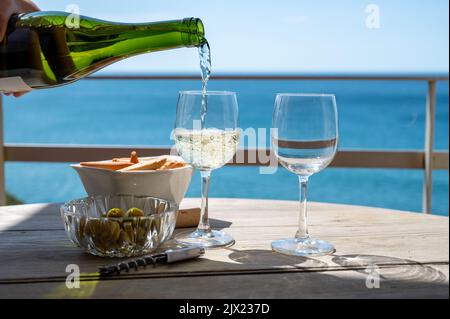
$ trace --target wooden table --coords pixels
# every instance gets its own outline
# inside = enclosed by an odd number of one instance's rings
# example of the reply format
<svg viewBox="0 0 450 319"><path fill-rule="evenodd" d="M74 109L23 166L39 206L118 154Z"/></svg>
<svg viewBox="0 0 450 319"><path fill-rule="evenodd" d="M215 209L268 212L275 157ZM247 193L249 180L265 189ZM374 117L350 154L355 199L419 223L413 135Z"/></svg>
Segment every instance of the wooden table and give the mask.
<svg viewBox="0 0 450 319"><path fill-rule="evenodd" d="M226 248L208 250L204 257L184 263L151 267L108 279L99 280L96 275L97 267L105 263L104 259L86 254L71 244L65 234L59 214L59 204L40 204L0 207L0 298L45 298L49 297L110 298L352 298L420 297L449 298L448 276L449 272L449 222L447 217L434 216L375 208L318 203L311 203L309 217L311 234L334 243L337 250L334 255L317 258L307 258L286 256L270 251L271 240L292 236L296 229L298 203L291 201L230 199L210 199L210 212L214 226L225 230L236 238L236 245ZM81 272L80 289L68 289L65 284L67 264L78 264ZM185 199L183 207L198 207L199 199ZM376 275L380 275L379 288L367 288L366 283L376 285Z"/></svg>

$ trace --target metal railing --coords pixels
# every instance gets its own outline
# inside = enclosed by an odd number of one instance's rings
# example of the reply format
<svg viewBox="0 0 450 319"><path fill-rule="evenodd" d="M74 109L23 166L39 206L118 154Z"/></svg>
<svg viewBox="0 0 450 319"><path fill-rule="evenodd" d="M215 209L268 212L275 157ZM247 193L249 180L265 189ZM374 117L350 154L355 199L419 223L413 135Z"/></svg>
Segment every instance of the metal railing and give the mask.
<svg viewBox="0 0 450 319"><path fill-rule="evenodd" d="M361 168L386 168L409 169L424 169L423 196L423 213L431 213L432 191L432 171L436 169L449 170L449 151L434 152L434 144L436 93L436 81L448 81L448 76L383 76L379 75L373 76L351 76L329 75L302 76L292 75L218 75L211 78L217 80L351 80L416 81L426 81L428 84L426 104L425 131L425 146L423 151L359 150L345 150L339 151L331 166L336 167ZM0 95L0 205L5 205L5 176L4 165L5 161L30 162L76 162L86 160L97 160L120 156L127 156L131 150L137 150L141 156L151 156L169 153L170 148L153 146L145 147L90 145L71 145L5 144L3 138L3 114L2 99ZM181 75L113 76L109 75L90 76L84 80L199 80L199 76ZM244 158L243 162L232 161L230 165L269 165L270 160L261 160L258 156L262 150L247 149L238 151L240 158ZM266 154L273 156L268 149Z"/></svg>

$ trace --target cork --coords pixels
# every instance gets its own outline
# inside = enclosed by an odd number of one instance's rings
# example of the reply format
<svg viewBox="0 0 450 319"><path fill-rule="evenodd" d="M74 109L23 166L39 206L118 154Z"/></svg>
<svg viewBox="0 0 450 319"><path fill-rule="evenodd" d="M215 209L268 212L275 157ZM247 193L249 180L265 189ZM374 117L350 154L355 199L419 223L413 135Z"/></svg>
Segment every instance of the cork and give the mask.
<svg viewBox="0 0 450 319"><path fill-rule="evenodd" d="M190 208L186 209L179 209L176 224L176 228L186 228L197 227L199 222L200 216L200 208Z"/></svg>

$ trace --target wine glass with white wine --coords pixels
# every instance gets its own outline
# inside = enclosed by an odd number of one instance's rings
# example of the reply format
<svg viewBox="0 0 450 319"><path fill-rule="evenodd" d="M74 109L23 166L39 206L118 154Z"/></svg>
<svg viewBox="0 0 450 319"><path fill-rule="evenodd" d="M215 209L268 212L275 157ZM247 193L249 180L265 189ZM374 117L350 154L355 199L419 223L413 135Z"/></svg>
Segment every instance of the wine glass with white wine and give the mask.
<svg viewBox="0 0 450 319"><path fill-rule="evenodd" d="M300 213L298 230L293 238L277 240L272 242L272 250L289 255L306 256L317 256L331 254L334 250L333 245L325 241L310 237L307 226L307 204L306 195L308 179L311 175L320 171L329 165L333 159L337 149L338 135L337 107L334 95L324 94L277 94L274 108L271 141L274 152L282 166L294 174L298 175L300 187Z"/></svg>
<svg viewBox="0 0 450 319"><path fill-rule="evenodd" d="M186 232L176 235L176 240L182 244L197 245L204 247L216 247L227 246L234 243L234 239L229 235L220 231L211 229L208 216L208 194L211 171L223 166L232 159L237 149L239 139L238 120L238 107L237 98L235 92L217 91L182 91L179 95L175 126L173 135L178 153L184 160L200 171L201 179L201 213L198 228L193 232Z"/></svg>

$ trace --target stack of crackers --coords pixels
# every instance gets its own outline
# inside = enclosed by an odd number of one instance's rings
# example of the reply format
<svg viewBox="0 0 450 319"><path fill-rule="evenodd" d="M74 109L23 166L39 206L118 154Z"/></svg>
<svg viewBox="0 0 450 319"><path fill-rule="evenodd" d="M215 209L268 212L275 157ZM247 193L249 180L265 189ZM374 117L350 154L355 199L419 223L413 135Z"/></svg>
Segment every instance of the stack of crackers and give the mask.
<svg viewBox="0 0 450 319"><path fill-rule="evenodd" d="M188 164L181 160L175 159L169 156L161 156L149 158L144 158L138 159L137 152L133 151L129 158L114 158L110 160L87 162L81 162L80 166L99 168L125 172L130 171L157 170L165 170L183 167Z"/></svg>

